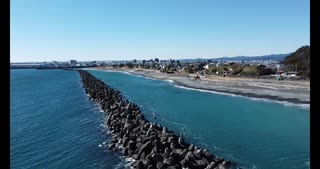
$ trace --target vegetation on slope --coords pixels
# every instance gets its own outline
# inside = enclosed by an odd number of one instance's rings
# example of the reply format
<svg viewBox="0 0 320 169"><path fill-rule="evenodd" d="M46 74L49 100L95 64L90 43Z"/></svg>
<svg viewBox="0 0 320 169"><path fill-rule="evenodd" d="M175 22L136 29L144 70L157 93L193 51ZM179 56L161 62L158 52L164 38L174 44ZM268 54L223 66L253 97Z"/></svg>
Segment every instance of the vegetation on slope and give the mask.
<svg viewBox="0 0 320 169"><path fill-rule="evenodd" d="M306 77L310 77L310 46L306 46L303 46L292 53L283 60L283 62L288 69L289 70L293 71L298 70L296 71L301 72L301 75Z"/></svg>

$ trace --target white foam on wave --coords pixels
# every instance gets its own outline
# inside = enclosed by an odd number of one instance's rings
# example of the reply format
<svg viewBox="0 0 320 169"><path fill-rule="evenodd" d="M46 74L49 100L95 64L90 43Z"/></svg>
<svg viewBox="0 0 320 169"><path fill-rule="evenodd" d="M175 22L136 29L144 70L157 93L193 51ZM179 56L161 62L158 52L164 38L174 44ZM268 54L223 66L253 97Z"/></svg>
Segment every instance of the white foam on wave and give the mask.
<svg viewBox="0 0 320 169"><path fill-rule="evenodd" d="M306 104L292 103L287 101L283 101L273 100L265 98L257 98L244 96L230 93L226 93L214 91L209 90L199 89L187 87L182 86L175 84L174 85L175 87L184 89L188 90L192 90L197 91L211 93L217 94L230 96L235 97L240 97L245 98L256 101L273 102L281 104L287 106L292 107L296 106L301 108L308 109L310 108L310 104Z"/></svg>
<svg viewBox="0 0 320 169"><path fill-rule="evenodd" d="M169 120L163 117L160 117L159 119L164 122L168 124L170 123L171 124L175 124L173 125L179 126L179 130L180 134L187 135L192 135L191 129L189 128L188 128L187 124L174 122L173 121L169 121Z"/></svg>
<svg viewBox="0 0 320 169"><path fill-rule="evenodd" d="M131 157L128 157L120 156L121 162L115 166L115 169L125 168L126 169L133 169L133 166L132 165L136 160Z"/></svg>
<svg viewBox="0 0 320 169"><path fill-rule="evenodd" d="M187 128L187 125L183 123L179 123L171 121L170 121L167 119L162 117L161 119L166 122L169 123L180 126L184 127L182 128Z"/></svg>
<svg viewBox="0 0 320 169"><path fill-rule="evenodd" d="M298 107L306 109L310 109L310 104L293 103L286 101L281 101L264 98L257 98L244 96L230 93L219 92L215 91L207 90L203 89L199 89L178 85L173 81L175 80L167 79L165 80L163 80L168 82L176 87L185 89L190 90L198 91L203 92L218 94L223 95L235 97L240 97L250 99L256 101L273 102L281 104L286 106L293 107L297 106ZM131 75L136 76L142 77L148 79L155 80L159 80L161 79L157 79L149 77L148 77L141 75L134 74L127 72L125 72Z"/></svg>
<svg viewBox="0 0 320 169"><path fill-rule="evenodd" d="M156 118L156 112L152 107L151 110L152 115L153 113L153 118Z"/></svg>
<svg viewBox="0 0 320 169"><path fill-rule="evenodd" d="M203 92L211 93L223 95L234 96L240 96L238 95L237 95L229 93L218 92L209 90L199 89L188 87L183 86L175 84L174 85L175 87L184 89L189 90L191 90Z"/></svg>
<svg viewBox="0 0 320 169"><path fill-rule="evenodd" d="M171 80L167 79L169 80L164 80L170 83L174 84L174 82L175 81Z"/></svg>
<svg viewBox="0 0 320 169"><path fill-rule="evenodd" d="M290 159L288 158L290 157L283 157L279 159L279 161L286 160Z"/></svg>
<svg viewBox="0 0 320 169"><path fill-rule="evenodd" d="M268 99L264 98L260 98L246 97L247 98L251 99L252 100L260 101L269 102L275 102L281 104L285 106L292 107L298 107L306 109L309 109L310 108L310 104L294 103L293 103L286 101L281 101ZM246 96L242 96L244 97Z"/></svg>
<svg viewBox="0 0 320 169"><path fill-rule="evenodd" d="M132 75L132 73L125 71L121 71L121 73L128 74L128 75Z"/></svg>
<svg viewBox="0 0 320 169"><path fill-rule="evenodd" d="M111 144L106 144L109 143L111 140L108 141L105 141L99 144L98 147L103 149L106 150L107 150L107 147Z"/></svg>
<svg viewBox="0 0 320 169"><path fill-rule="evenodd" d="M305 161L305 165L309 168L310 168L310 159L307 159L306 163Z"/></svg>

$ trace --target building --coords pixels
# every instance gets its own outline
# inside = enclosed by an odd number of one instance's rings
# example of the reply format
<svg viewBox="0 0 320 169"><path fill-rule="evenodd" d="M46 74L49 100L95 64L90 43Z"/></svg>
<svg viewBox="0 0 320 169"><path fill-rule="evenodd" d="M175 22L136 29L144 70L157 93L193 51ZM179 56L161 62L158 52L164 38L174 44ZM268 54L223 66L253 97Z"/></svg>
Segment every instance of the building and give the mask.
<svg viewBox="0 0 320 169"><path fill-rule="evenodd" d="M207 64L204 66L202 67L205 69L209 69L209 65Z"/></svg>
<svg viewBox="0 0 320 169"><path fill-rule="evenodd" d="M278 71L284 68L284 64L276 64L276 67Z"/></svg>
<svg viewBox="0 0 320 169"><path fill-rule="evenodd" d="M76 66L77 65L77 61L75 60L70 60L70 66Z"/></svg>

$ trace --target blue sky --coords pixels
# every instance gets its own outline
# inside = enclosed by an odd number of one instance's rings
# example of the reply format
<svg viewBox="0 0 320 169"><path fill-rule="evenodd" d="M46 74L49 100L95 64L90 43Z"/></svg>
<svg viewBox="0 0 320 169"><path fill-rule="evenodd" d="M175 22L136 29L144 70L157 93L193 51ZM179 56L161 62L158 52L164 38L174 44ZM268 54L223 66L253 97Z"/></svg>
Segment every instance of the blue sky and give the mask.
<svg viewBox="0 0 320 169"><path fill-rule="evenodd" d="M10 27L11 62L44 61L63 61L74 59L81 61L90 60L106 60L149 59L157 57L161 59L210 58L225 56L255 56L269 54L289 53L304 45L310 45L310 2L306 0L190 0L116 0L112 1L102 0L11 0L10 15L11 22Z"/></svg>

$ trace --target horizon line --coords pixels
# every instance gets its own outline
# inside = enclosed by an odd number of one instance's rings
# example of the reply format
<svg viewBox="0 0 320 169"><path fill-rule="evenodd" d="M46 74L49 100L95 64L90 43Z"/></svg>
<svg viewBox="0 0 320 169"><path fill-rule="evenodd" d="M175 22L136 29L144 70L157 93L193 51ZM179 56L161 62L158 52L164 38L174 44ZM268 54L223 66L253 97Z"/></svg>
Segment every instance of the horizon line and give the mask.
<svg viewBox="0 0 320 169"><path fill-rule="evenodd" d="M147 60L145 61L157 58L160 60L189 60L206 59L214 59L223 58L228 57L226 58L239 57L260 57L274 55L287 55L292 53L294 52L290 52L288 53L282 53L274 54L276 53L261 55L245 55L227 56L209 57L188 58L180 59L171 58L167 59L162 59L159 57L154 57L150 59L136 59L138 61ZM67 59L69 60L57 61L59 60L43 61L26 61L28 62L23 61L19 61L11 62L10 60L10 63L27 63L44 62L51 62L55 61L60 62L67 62L71 60L77 60L79 62L99 61L131 61L135 59L123 59L118 60L114 59L110 60L83 60L71 59Z"/></svg>

